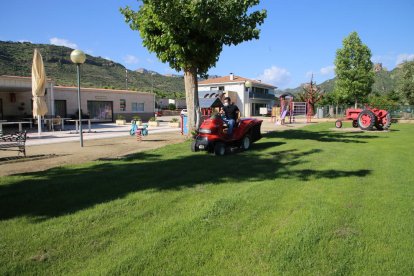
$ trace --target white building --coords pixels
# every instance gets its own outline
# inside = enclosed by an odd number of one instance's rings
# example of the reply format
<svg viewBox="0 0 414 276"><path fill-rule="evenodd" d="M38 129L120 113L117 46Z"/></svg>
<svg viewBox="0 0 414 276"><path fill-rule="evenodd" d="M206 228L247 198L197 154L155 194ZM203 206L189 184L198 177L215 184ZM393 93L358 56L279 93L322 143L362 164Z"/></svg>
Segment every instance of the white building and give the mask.
<svg viewBox="0 0 414 276"><path fill-rule="evenodd" d="M275 91L276 87L272 85L263 83L259 81L237 76L231 73L229 76L209 79L198 82L198 89L201 95L205 97L209 96L208 92L217 94L219 92L231 97L233 102L238 106L241 112L242 116L247 117L260 115L260 107L266 107L270 108L274 103L275 99Z"/></svg>

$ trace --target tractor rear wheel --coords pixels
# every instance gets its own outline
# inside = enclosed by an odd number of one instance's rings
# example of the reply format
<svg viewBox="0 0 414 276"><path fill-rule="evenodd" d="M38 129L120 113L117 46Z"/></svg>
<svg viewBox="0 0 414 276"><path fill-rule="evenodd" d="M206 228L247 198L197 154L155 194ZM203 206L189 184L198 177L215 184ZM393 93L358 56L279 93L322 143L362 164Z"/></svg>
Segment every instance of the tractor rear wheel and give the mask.
<svg viewBox="0 0 414 276"><path fill-rule="evenodd" d="M335 123L335 127L337 128L341 128L342 126L342 121L341 120L337 120Z"/></svg>
<svg viewBox="0 0 414 276"><path fill-rule="evenodd" d="M357 120L353 120L352 125L355 129L356 128L358 127L358 121Z"/></svg>
<svg viewBox="0 0 414 276"><path fill-rule="evenodd" d="M225 144L221 142L217 142L216 144L215 142L214 148L214 152L216 156L222 156L224 155L226 151Z"/></svg>
<svg viewBox="0 0 414 276"><path fill-rule="evenodd" d="M374 113L372 111L368 110L364 110L359 114L358 119L358 123L359 127L363 130L372 130L373 126L376 125L376 117Z"/></svg>

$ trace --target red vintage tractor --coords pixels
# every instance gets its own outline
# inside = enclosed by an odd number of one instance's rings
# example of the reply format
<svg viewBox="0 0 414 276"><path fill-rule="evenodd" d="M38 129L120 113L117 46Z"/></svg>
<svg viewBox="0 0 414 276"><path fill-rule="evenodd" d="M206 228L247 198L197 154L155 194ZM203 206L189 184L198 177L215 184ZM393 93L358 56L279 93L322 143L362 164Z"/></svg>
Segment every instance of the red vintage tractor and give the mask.
<svg viewBox="0 0 414 276"><path fill-rule="evenodd" d="M383 110L375 108L355 109L350 108L346 110L346 115L344 119L340 119L335 122L335 126L338 128L342 128L342 120L352 120L352 125L355 129L358 127L363 130L372 130L374 126L378 130L386 130L390 127L391 123L391 118L390 114L387 110Z"/></svg>

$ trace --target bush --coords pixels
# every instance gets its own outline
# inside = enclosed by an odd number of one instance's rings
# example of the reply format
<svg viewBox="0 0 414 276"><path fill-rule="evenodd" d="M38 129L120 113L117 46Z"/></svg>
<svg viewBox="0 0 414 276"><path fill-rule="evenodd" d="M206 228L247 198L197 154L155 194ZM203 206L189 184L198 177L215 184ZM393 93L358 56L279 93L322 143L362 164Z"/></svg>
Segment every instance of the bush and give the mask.
<svg viewBox="0 0 414 276"><path fill-rule="evenodd" d="M171 110L176 110L176 105L172 103L171 102L168 106L168 109Z"/></svg>
<svg viewBox="0 0 414 276"><path fill-rule="evenodd" d="M118 114L116 117L117 120L125 120L125 116Z"/></svg>
<svg viewBox="0 0 414 276"><path fill-rule="evenodd" d="M151 117L150 119L149 117L149 121L156 121L156 118L155 117Z"/></svg>
<svg viewBox="0 0 414 276"><path fill-rule="evenodd" d="M141 120L141 117L136 115L131 118L134 118L132 119L136 121Z"/></svg>

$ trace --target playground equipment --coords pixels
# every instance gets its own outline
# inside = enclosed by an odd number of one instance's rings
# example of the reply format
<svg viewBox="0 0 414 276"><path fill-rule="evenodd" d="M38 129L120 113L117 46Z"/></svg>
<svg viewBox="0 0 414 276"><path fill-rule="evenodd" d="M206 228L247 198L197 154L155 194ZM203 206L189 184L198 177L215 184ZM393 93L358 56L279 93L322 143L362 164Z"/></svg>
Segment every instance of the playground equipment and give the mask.
<svg viewBox="0 0 414 276"><path fill-rule="evenodd" d="M136 135L137 136L137 140L139 141L141 140L141 136L147 136L148 134L148 124L144 124L140 126L137 124L136 120L132 120L131 123L130 135L132 136Z"/></svg>
<svg viewBox="0 0 414 276"><path fill-rule="evenodd" d="M295 102L293 101L294 97L293 94L287 93L280 95L281 116L281 120L286 119L287 116L289 119L289 123L295 122L296 117L299 116L306 116L308 115L307 111L309 111L308 104L309 103L303 102Z"/></svg>
<svg viewBox="0 0 414 276"><path fill-rule="evenodd" d="M340 119L335 122L335 126L338 128L342 128L342 121L347 120L352 120L352 125L355 129L358 127L363 130L372 130L374 126L378 130L385 130L389 128L391 124L391 118L390 114L387 110L383 110L375 108L357 109L350 108L346 110L346 115L344 119Z"/></svg>

